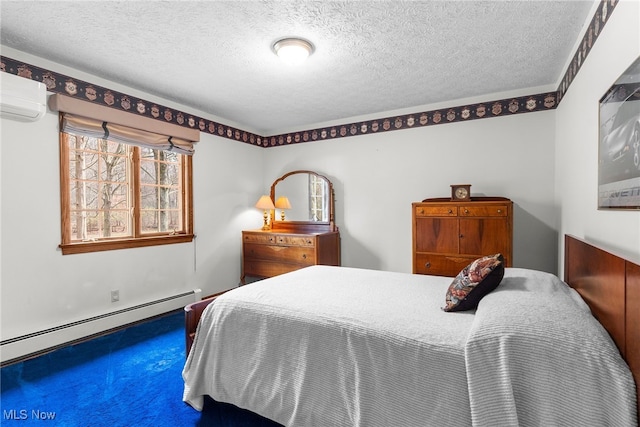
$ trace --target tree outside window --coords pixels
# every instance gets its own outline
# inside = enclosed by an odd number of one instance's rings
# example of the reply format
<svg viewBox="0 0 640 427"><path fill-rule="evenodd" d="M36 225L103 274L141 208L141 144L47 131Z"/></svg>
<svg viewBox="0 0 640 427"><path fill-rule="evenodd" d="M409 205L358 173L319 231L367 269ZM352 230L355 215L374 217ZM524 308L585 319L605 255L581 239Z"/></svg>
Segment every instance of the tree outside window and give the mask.
<svg viewBox="0 0 640 427"><path fill-rule="evenodd" d="M191 241L193 237L191 174L191 156L83 135L61 132L62 245L63 254L88 252Z"/></svg>

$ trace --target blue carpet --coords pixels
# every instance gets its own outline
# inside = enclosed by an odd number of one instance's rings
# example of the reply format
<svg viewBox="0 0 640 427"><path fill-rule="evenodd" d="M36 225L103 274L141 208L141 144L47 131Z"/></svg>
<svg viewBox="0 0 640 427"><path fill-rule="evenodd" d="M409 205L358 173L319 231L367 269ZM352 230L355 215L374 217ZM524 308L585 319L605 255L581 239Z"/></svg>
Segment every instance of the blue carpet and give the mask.
<svg viewBox="0 0 640 427"><path fill-rule="evenodd" d="M169 426L274 427L278 424L237 407L207 400L202 414L182 402L183 382L181 375L185 360L184 339L184 314L180 311L83 343L66 347L36 358L1 368L0 425L107 426L111 427L128 426Z"/></svg>

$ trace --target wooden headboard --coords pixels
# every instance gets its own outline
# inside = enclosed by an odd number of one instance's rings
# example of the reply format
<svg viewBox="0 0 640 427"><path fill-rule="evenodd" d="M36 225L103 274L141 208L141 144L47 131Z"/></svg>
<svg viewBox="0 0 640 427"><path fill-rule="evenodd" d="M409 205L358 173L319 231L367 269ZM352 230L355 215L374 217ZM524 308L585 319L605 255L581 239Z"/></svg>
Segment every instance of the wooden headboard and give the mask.
<svg viewBox="0 0 640 427"><path fill-rule="evenodd" d="M577 290L590 307L593 314L611 335L632 372L636 383L636 391L640 390L640 264L630 261L570 235L565 235L565 264L564 281ZM638 394L638 409L640 414L640 392Z"/></svg>

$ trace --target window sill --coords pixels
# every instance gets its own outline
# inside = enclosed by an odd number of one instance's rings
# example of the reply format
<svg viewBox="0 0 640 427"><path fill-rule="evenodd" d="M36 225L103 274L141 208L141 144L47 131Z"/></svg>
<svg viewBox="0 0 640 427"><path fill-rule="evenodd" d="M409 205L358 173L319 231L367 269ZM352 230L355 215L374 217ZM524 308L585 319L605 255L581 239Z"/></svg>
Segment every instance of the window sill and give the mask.
<svg viewBox="0 0 640 427"><path fill-rule="evenodd" d="M61 244L59 245L64 255L115 250L133 248L164 245L168 244L187 243L193 241L196 235L190 234L176 234L178 235L160 236L146 237L131 239L119 239Z"/></svg>

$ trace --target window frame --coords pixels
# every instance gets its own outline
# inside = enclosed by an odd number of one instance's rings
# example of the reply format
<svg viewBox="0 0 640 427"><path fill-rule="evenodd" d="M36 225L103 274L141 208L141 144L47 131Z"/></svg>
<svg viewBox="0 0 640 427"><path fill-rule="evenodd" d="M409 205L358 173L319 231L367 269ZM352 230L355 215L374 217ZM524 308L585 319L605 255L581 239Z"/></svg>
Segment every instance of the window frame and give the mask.
<svg viewBox="0 0 640 427"><path fill-rule="evenodd" d="M328 205L329 200L328 195L328 183L326 178L313 174L309 174L309 221L329 222L330 218L325 219L324 214L329 212ZM321 218L313 220L319 211L321 214ZM320 192L319 190L318 182L322 183Z"/></svg>
<svg viewBox="0 0 640 427"><path fill-rule="evenodd" d="M69 164L70 160L69 146L65 132L59 130L60 158L61 229L61 242L59 246L63 255L84 253L164 245L191 242L196 237L193 233L193 187L192 183L193 171L192 155L179 154L182 158L181 179L183 184L182 189L182 215L184 223L184 231L149 234L141 234L140 227L140 162L139 152L140 148L132 145L133 154L130 160L132 169L131 189L133 206L133 236L106 238L101 240L81 241L72 241L70 203L71 197L69 184L70 180Z"/></svg>

